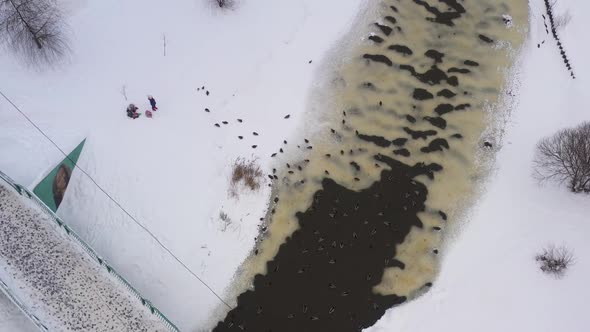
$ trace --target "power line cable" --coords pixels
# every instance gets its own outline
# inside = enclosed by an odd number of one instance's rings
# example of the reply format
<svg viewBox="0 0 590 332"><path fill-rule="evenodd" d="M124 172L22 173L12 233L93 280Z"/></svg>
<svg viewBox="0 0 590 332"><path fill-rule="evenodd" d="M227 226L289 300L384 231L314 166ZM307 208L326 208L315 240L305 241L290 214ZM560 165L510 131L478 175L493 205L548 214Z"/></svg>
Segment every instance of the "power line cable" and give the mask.
<svg viewBox="0 0 590 332"><path fill-rule="evenodd" d="M121 210L132 220L147 233L167 252L182 266L193 276L203 284L207 288L226 306L230 309L234 309L225 301L203 280L184 263L147 228L134 217L116 200L91 177L85 170L80 167L38 126L10 99L0 90L0 95L6 100L33 126L50 142L77 168L90 179L95 186L101 191Z"/></svg>

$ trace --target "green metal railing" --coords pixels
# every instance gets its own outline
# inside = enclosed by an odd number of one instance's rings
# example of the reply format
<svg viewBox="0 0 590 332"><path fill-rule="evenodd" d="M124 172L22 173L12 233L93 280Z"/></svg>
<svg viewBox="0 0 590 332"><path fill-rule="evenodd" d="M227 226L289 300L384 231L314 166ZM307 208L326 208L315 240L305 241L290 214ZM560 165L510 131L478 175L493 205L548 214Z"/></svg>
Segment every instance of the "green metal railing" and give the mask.
<svg viewBox="0 0 590 332"><path fill-rule="evenodd" d="M118 274L114 268L108 264L108 262L101 257L87 244L81 239L79 235L68 226L45 204L33 193L26 188L16 183L4 173L0 171L0 178L16 190L21 195L31 200L39 206L46 214L50 216L52 220L82 247L89 256L101 266L107 270L109 274L119 281L122 285L126 287L131 294L139 300L141 304L149 309L151 313L164 323L172 332L181 332L172 322L147 299L142 296L125 278ZM32 314L28 308L11 293L6 285L0 279L0 287L23 312L44 332L49 330L41 323L37 317Z"/></svg>

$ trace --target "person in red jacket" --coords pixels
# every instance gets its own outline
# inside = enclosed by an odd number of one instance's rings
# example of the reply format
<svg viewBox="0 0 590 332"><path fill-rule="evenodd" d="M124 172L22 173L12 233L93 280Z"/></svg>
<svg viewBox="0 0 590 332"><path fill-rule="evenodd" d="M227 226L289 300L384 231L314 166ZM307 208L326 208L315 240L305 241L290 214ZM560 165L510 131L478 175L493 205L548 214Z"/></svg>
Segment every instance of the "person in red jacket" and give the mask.
<svg viewBox="0 0 590 332"><path fill-rule="evenodd" d="M137 112L138 107L137 107L133 104L129 104L129 105L126 110L127 112L127 116L130 118L135 119L139 117L140 116Z"/></svg>

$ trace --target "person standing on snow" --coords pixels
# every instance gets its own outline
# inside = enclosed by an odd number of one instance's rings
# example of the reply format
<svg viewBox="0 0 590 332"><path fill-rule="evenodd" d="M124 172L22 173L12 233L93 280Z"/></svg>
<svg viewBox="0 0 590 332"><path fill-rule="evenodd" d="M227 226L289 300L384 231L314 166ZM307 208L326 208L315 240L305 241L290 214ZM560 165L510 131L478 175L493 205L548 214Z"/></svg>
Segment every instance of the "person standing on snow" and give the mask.
<svg viewBox="0 0 590 332"><path fill-rule="evenodd" d="M152 111L157 111L158 109L156 105L156 100L152 97L154 96L148 95L148 99L152 108Z"/></svg>

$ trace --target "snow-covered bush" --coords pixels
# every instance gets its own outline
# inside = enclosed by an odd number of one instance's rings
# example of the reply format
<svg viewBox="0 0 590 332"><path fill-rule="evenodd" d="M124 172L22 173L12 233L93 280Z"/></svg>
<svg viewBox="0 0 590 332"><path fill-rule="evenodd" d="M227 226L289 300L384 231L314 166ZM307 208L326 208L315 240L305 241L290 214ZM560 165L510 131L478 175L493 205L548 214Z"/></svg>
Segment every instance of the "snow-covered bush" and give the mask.
<svg viewBox="0 0 590 332"><path fill-rule="evenodd" d="M61 12L55 0L0 0L0 41L11 49L23 62L33 65L50 65L62 59L68 53L69 48L65 32L65 23Z"/></svg>
<svg viewBox="0 0 590 332"><path fill-rule="evenodd" d="M590 192L590 123L584 123L574 128L563 129L552 136L544 138L538 143L536 154L534 160L534 176L540 181L554 180L563 183L568 183L568 187L574 192Z"/></svg>
<svg viewBox="0 0 590 332"><path fill-rule="evenodd" d="M535 256L536 261L539 263L541 271L545 273L554 275L556 277L562 277L565 273L567 269L570 265L574 263L574 258L572 253L567 247L563 246L557 247L551 245L543 249L543 251Z"/></svg>

